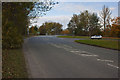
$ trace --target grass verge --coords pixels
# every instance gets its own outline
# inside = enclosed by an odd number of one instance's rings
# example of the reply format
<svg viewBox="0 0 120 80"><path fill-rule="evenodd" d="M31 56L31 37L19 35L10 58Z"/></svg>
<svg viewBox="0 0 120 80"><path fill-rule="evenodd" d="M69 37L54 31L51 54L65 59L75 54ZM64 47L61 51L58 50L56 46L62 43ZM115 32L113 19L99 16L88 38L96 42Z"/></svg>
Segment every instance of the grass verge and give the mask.
<svg viewBox="0 0 120 80"><path fill-rule="evenodd" d="M87 38L87 39L91 37L88 36L58 36L56 37L63 38Z"/></svg>
<svg viewBox="0 0 120 80"><path fill-rule="evenodd" d="M118 41L116 40L94 40L88 39L90 40L75 40L75 42L87 44L91 45L96 46L107 48L120 50L120 48L118 48Z"/></svg>
<svg viewBox="0 0 120 80"><path fill-rule="evenodd" d="M11 50L3 50L2 53L2 77L5 78L28 78L28 75L26 67L24 55L22 51L22 49L13 49Z"/></svg>

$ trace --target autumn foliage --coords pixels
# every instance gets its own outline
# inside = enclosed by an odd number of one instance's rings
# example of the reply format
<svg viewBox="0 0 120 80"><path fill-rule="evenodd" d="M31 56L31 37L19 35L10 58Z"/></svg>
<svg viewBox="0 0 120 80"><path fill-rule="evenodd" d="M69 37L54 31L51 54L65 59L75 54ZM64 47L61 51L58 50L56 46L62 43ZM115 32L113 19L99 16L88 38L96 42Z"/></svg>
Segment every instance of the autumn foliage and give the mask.
<svg viewBox="0 0 120 80"><path fill-rule="evenodd" d="M46 22L42 24L39 28L40 35L46 35L44 34L53 35L59 35L61 33L63 25L59 23L55 22Z"/></svg>
<svg viewBox="0 0 120 80"><path fill-rule="evenodd" d="M70 34L70 31L67 29L66 29L62 31L61 34L66 34L64 35Z"/></svg>
<svg viewBox="0 0 120 80"><path fill-rule="evenodd" d="M116 17L118 18L111 19L112 24L111 25L107 25L104 33L103 31L103 34L110 37L120 37L120 17Z"/></svg>

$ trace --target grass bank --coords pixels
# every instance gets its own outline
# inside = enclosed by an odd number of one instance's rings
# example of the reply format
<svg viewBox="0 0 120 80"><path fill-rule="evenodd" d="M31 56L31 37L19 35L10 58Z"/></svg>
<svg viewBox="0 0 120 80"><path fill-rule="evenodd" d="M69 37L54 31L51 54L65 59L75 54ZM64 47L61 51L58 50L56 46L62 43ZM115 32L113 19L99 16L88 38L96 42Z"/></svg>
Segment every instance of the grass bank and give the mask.
<svg viewBox="0 0 120 80"><path fill-rule="evenodd" d="M2 77L5 78L28 78L28 75L26 67L24 55L22 51L22 49L13 49L11 50L3 50L2 53Z"/></svg>
<svg viewBox="0 0 120 80"><path fill-rule="evenodd" d="M87 39L91 37L88 36L58 36L56 37L63 38L86 38Z"/></svg>
<svg viewBox="0 0 120 80"><path fill-rule="evenodd" d="M118 51L118 47L120 51L120 48L118 46L118 41L116 40L93 40L89 39L87 40L75 40L75 42L87 44L95 46L103 47L113 49L117 49Z"/></svg>

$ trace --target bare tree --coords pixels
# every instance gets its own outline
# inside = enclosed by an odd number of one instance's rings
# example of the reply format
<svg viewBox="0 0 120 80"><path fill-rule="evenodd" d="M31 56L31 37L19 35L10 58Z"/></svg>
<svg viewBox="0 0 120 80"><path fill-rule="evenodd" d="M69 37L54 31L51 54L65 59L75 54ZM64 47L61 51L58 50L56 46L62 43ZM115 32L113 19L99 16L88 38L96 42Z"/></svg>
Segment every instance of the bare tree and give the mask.
<svg viewBox="0 0 120 80"><path fill-rule="evenodd" d="M100 14L101 20L102 23L104 27L104 32L105 30L107 25L110 25L110 21L111 17L110 17L112 13L110 9L104 5Z"/></svg>

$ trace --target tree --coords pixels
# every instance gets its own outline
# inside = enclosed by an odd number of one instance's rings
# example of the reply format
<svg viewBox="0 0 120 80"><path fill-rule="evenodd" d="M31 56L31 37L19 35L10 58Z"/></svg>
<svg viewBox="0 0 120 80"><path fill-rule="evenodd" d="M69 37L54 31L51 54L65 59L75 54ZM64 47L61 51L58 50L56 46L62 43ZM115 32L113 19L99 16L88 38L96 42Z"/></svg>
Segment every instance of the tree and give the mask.
<svg viewBox="0 0 120 80"><path fill-rule="evenodd" d="M39 27L40 34L45 35L45 34L49 34L56 35L61 33L62 29L62 24L54 22L46 22L42 24L43 25Z"/></svg>
<svg viewBox="0 0 120 80"><path fill-rule="evenodd" d="M27 33L27 29L29 25L30 21L29 20L41 15L43 15L42 13L46 14L45 13L45 12L51 10L53 6L53 5L58 4L51 0L47 0L44 2L45 1L41 2L28 2L30 3L26 2L3 2L2 5L2 37L3 35L2 42L2 47L3 49L18 48L18 46L16 45L21 45L23 41L24 38L23 38ZM16 44L14 44L15 42ZM7 34L8 33L10 34Z"/></svg>
<svg viewBox="0 0 120 80"><path fill-rule="evenodd" d="M78 20L78 15L74 14L73 15L73 16L69 22L68 24L68 28L71 34L74 34L75 30L78 26L79 20L78 22L79 18Z"/></svg>
<svg viewBox="0 0 120 80"><path fill-rule="evenodd" d="M31 17L37 17L41 16L46 15L46 12L51 10L54 6L55 5L59 3L57 2L56 2L53 0L44 0L40 2L34 2L34 6L31 11L29 15ZM36 13L37 13L37 14L36 15Z"/></svg>
<svg viewBox="0 0 120 80"><path fill-rule="evenodd" d="M112 22L112 24L110 28L111 32L110 30L110 36L115 37L120 37L120 17L116 17L118 18L115 18L111 20Z"/></svg>
<svg viewBox="0 0 120 80"><path fill-rule="evenodd" d="M38 30L37 26L36 25L29 28L29 33L35 35L37 34Z"/></svg>
<svg viewBox="0 0 120 80"><path fill-rule="evenodd" d="M86 9L86 11L81 12L81 14L77 15L75 13L68 24L68 29L72 35L72 33L74 34L77 35L89 35L90 36L96 34L94 35L100 34L100 27L101 27L99 23L98 24L99 20L99 19L97 15L98 14L92 13L93 14L89 13ZM74 31L74 33L73 32Z"/></svg>
<svg viewBox="0 0 120 80"><path fill-rule="evenodd" d="M105 29L106 33L106 36L113 37L120 37L120 24L119 20L120 22L120 17L116 17L116 18L111 19L112 24L111 25L107 25Z"/></svg>
<svg viewBox="0 0 120 80"><path fill-rule="evenodd" d="M105 33L106 26L109 25L110 25L110 21L111 17L110 17L112 13L109 8L104 5L100 14L101 19L101 23L102 23L104 27L104 31Z"/></svg>
<svg viewBox="0 0 120 80"><path fill-rule="evenodd" d="M99 22L99 16L98 18L97 14L94 13L90 15L89 20L89 28L88 26L89 32L89 36L94 35L100 35L101 34L100 27L101 29L101 25L97 22Z"/></svg>
<svg viewBox="0 0 120 80"><path fill-rule="evenodd" d="M23 35L26 34L28 21L28 16L26 15L28 15L30 10L27 9L30 9L32 7L33 3L21 3L21 2L19 3L15 2L13 3L9 2L11 3L7 2L3 2L2 5L2 37L3 35L2 40L2 46L3 50L5 48L9 49L7 48L15 48L22 47L17 45L21 45L23 41Z"/></svg>
<svg viewBox="0 0 120 80"><path fill-rule="evenodd" d="M46 33L46 27L44 25L43 23L43 25L39 27L40 36L41 35L45 35Z"/></svg>
<svg viewBox="0 0 120 80"><path fill-rule="evenodd" d="M34 28L35 31L37 32L38 31L37 24Z"/></svg>
<svg viewBox="0 0 120 80"><path fill-rule="evenodd" d="M34 27L33 26L29 28L29 33L34 33Z"/></svg>
<svg viewBox="0 0 120 80"><path fill-rule="evenodd" d="M62 31L61 34L67 35L71 33L70 32L68 29L66 29Z"/></svg>

